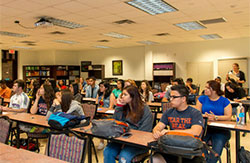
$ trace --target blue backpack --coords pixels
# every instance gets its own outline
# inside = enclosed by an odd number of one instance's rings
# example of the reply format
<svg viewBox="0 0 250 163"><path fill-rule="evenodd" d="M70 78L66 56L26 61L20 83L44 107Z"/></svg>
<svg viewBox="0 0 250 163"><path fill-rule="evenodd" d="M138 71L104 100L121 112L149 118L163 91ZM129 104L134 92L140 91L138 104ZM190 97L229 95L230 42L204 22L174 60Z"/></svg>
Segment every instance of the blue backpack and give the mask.
<svg viewBox="0 0 250 163"><path fill-rule="evenodd" d="M54 129L61 130L65 128L73 128L80 124L81 121L85 119L86 121L80 126L85 126L89 124L90 118L83 115L79 116L69 114L62 112L56 112L52 114L51 115L48 120L48 124Z"/></svg>

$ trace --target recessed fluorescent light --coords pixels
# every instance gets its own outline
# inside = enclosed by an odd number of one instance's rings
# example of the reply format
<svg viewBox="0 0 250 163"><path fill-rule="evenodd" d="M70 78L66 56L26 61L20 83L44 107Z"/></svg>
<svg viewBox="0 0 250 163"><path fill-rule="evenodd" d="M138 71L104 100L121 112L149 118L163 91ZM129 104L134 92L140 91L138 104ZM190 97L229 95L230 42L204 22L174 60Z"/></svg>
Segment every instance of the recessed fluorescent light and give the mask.
<svg viewBox="0 0 250 163"><path fill-rule="evenodd" d="M145 40L147 41L139 41L137 42L143 44L148 45L152 45L157 44L159 43L151 41Z"/></svg>
<svg viewBox="0 0 250 163"><path fill-rule="evenodd" d="M195 30L202 29L206 28L206 27L195 21L193 22L187 22L183 23L173 24L183 29L188 31L191 30Z"/></svg>
<svg viewBox="0 0 250 163"><path fill-rule="evenodd" d="M111 48L107 46L97 45L97 46L94 47L98 48Z"/></svg>
<svg viewBox="0 0 250 163"><path fill-rule="evenodd" d="M87 26L79 24L72 22L68 21L54 18L50 17L43 17L44 19L49 21L54 25L55 25L67 28L73 29L78 28L85 27Z"/></svg>
<svg viewBox="0 0 250 163"><path fill-rule="evenodd" d="M25 49L33 49L31 47L27 47L19 46L13 46L10 48L14 48Z"/></svg>
<svg viewBox="0 0 250 163"><path fill-rule="evenodd" d="M169 12L173 12L178 11L178 10L167 3L165 1L161 0L131 0L133 1L126 2L126 3L135 7L139 9L152 15L160 14Z"/></svg>
<svg viewBox="0 0 250 163"><path fill-rule="evenodd" d="M15 37L26 37L30 35L23 34L15 33L4 31L0 31L0 35L10 36Z"/></svg>
<svg viewBox="0 0 250 163"><path fill-rule="evenodd" d="M75 44L80 42L78 42L66 40L54 40L54 42L62 43L69 44Z"/></svg>
<svg viewBox="0 0 250 163"><path fill-rule="evenodd" d="M122 39L125 38L130 38L130 36L126 35L113 32L109 32L111 33L108 33L102 34L106 36Z"/></svg>
<svg viewBox="0 0 250 163"><path fill-rule="evenodd" d="M217 39L223 38L217 34L210 34L208 35L200 35L200 37L206 40Z"/></svg>

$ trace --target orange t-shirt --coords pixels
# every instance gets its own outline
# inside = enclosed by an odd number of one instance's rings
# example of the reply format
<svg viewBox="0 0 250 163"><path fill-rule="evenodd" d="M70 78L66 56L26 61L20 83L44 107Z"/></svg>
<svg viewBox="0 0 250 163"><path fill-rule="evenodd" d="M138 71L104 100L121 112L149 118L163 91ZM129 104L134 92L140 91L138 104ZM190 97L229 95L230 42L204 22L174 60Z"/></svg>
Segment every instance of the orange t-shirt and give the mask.
<svg viewBox="0 0 250 163"><path fill-rule="evenodd" d="M4 89L0 88L0 96L4 98L10 98L11 96L11 89L7 87Z"/></svg>

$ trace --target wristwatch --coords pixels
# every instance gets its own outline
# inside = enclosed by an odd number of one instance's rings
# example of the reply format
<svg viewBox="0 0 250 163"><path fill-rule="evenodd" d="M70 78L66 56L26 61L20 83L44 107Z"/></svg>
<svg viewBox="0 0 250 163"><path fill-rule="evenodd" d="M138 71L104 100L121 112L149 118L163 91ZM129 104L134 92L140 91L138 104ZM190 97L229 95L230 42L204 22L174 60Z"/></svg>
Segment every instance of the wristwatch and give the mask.
<svg viewBox="0 0 250 163"><path fill-rule="evenodd" d="M218 120L218 116L215 116L215 120L217 121Z"/></svg>

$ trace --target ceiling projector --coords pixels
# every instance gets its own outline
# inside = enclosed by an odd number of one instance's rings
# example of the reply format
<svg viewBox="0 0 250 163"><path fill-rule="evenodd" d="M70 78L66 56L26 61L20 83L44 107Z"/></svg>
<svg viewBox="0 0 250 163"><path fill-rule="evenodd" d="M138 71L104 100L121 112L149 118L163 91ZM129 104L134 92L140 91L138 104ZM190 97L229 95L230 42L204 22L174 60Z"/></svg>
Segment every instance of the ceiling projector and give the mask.
<svg viewBox="0 0 250 163"><path fill-rule="evenodd" d="M51 21L44 19L46 18L41 18L41 19L37 21L34 25L37 27L39 26L46 27L54 25L50 22Z"/></svg>

